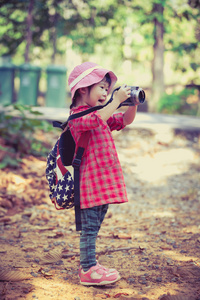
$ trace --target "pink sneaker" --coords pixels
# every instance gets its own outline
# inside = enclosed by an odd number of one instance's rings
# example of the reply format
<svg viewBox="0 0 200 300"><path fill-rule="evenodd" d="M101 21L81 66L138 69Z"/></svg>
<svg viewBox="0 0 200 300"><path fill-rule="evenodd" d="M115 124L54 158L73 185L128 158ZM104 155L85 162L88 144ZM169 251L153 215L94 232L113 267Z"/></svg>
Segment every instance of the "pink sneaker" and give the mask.
<svg viewBox="0 0 200 300"><path fill-rule="evenodd" d="M97 260L97 265L107 272L110 273L117 272L117 273L119 272L115 270L117 269L112 268L110 269L103 266L98 263L98 262Z"/></svg>
<svg viewBox="0 0 200 300"><path fill-rule="evenodd" d="M96 261L98 266L102 268L104 270L109 273L117 272L117 273L119 272L115 270L117 269L112 268L110 269L103 266L98 263L98 261ZM80 266L79 271L78 275L79 273L79 278L81 273L82 267L82 266Z"/></svg>
<svg viewBox="0 0 200 300"><path fill-rule="evenodd" d="M97 264L98 265L91 267L88 271L84 272L81 268L79 271L80 283L83 285L104 285L113 283L119 280L120 279L120 275L119 274L116 270L111 273L111 272L106 271L106 268L102 267L101 265Z"/></svg>

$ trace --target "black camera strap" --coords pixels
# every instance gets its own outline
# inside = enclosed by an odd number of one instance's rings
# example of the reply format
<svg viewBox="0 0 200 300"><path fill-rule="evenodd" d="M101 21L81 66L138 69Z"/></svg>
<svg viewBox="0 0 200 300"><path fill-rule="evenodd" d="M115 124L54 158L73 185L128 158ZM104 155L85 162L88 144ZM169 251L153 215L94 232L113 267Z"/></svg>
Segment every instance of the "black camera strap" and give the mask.
<svg viewBox="0 0 200 300"><path fill-rule="evenodd" d="M90 113L101 109L105 107L111 102L112 102L113 98L114 92L120 89L120 87L119 87L114 90L113 91L110 98L106 104L102 106L102 105L97 106L93 107L90 108L84 111L74 114L70 115L66 121L62 123L63 122L57 121L53 121L53 127L57 127L62 129L64 130L67 125L69 121L74 119L79 118L86 115ZM119 105L118 109L120 107Z"/></svg>
<svg viewBox="0 0 200 300"><path fill-rule="evenodd" d="M70 115L66 121L62 123L63 122L57 121L53 121L53 127L57 127L62 129L64 130L70 120L76 119L86 115L94 111L100 110L101 109L107 105L109 103L105 103L107 104L103 106L98 106L92 107L84 111L74 114Z"/></svg>

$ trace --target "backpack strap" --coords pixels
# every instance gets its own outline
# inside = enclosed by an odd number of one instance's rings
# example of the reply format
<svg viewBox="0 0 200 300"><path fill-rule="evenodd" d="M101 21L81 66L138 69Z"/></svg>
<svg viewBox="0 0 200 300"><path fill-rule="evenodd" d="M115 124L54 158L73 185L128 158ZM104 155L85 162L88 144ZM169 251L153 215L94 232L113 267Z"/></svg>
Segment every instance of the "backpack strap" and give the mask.
<svg viewBox="0 0 200 300"><path fill-rule="evenodd" d="M106 106L107 106L110 101L110 100L103 106L98 106L92 107L84 111L82 111L78 113L70 115L67 120L63 123L59 121L53 121L53 127L57 127L62 129L64 130L67 125L69 121L74 119L79 118L88 114L94 111L96 111L101 109Z"/></svg>
<svg viewBox="0 0 200 300"><path fill-rule="evenodd" d="M81 160L84 154L88 144L91 132L89 131L83 132L78 142L78 149L76 153L76 155L72 163L72 165L74 169L74 198L75 214L76 230L79 231L81 230L81 218L80 199L80 170Z"/></svg>
<svg viewBox="0 0 200 300"><path fill-rule="evenodd" d="M69 121L74 119L79 118L92 112L95 111L99 110L103 108L109 104L111 101L112 103L114 92L120 89L120 87L119 87L114 90L113 91L110 98L106 104L102 106L102 105L97 106L93 107L90 108L84 111L82 111L78 113L70 115L68 119L63 123L59 121L53 121L53 127L57 127L62 129L64 130L67 125ZM119 108L121 105L118 107Z"/></svg>

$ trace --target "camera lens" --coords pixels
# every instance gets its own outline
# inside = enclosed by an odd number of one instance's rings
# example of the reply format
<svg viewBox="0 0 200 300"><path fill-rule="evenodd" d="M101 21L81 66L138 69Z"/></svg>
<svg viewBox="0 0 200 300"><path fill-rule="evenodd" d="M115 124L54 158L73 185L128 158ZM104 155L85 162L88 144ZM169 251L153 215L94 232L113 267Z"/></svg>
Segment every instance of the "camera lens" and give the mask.
<svg viewBox="0 0 200 300"><path fill-rule="evenodd" d="M145 93L142 89L139 93L138 98L140 103L144 103L145 99Z"/></svg>

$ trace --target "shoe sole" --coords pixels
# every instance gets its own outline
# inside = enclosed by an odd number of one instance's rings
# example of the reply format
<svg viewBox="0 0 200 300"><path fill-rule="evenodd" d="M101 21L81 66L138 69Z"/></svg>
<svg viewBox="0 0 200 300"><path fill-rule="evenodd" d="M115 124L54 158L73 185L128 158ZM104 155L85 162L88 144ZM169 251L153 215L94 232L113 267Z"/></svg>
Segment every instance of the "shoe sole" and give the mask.
<svg viewBox="0 0 200 300"><path fill-rule="evenodd" d="M121 276L120 278L120 274L115 280L111 281L105 281L94 283L96 282L91 283L93 282L81 282L80 280L80 282L82 285L91 286L91 285L100 286L106 285L114 283L119 280L120 280Z"/></svg>

